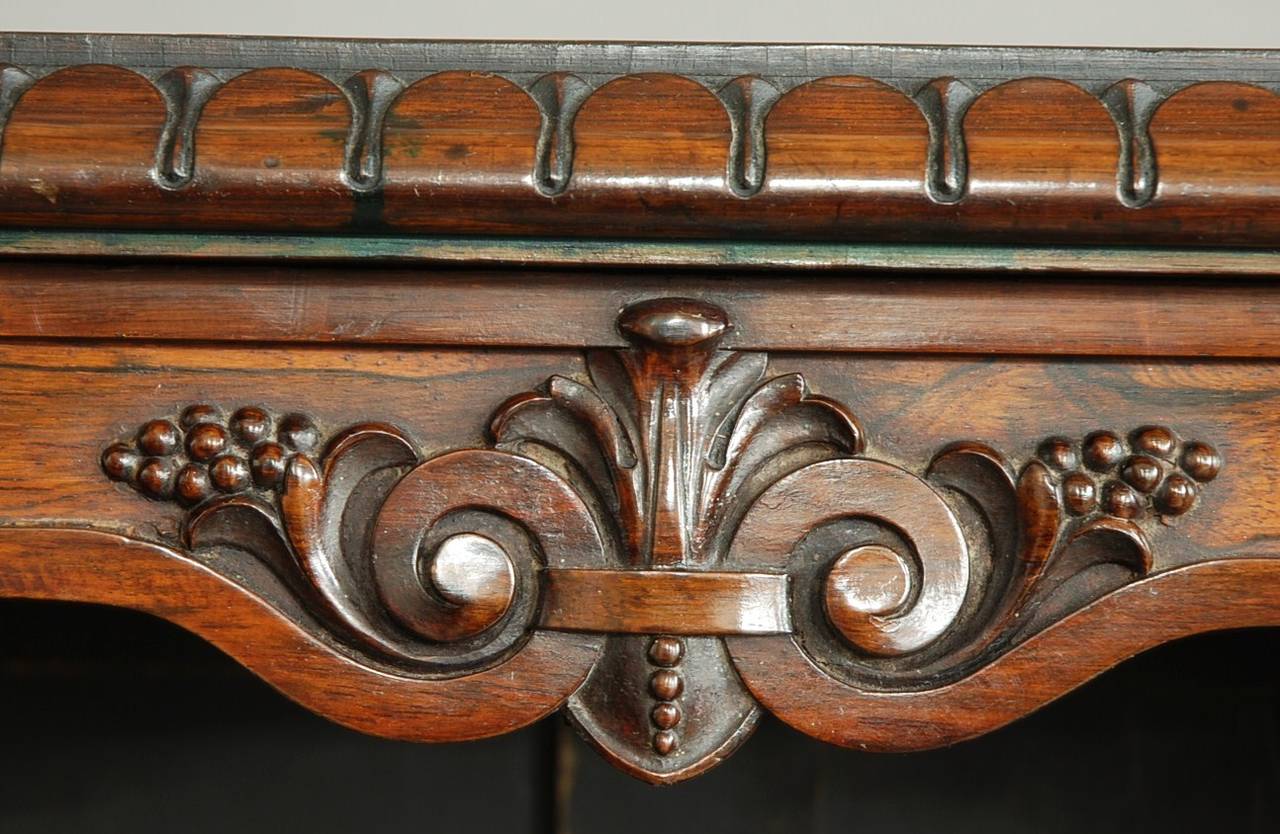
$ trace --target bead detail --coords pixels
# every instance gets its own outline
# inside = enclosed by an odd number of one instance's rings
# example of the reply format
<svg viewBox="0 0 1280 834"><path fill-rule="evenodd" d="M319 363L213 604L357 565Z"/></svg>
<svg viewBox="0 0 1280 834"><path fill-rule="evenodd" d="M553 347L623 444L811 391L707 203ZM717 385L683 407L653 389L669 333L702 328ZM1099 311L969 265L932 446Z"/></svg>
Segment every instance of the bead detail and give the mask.
<svg viewBox="0 0 1280 834"><path fill-rule="evenodd" d="M1067 471L1078 467L1079 459L1073 443L1068 438L1060 437L1053 437L1042 441L1037 451L1038 457L1051 467L1060 471Z"/></svg>
<svg viewBox="0 0 1280 834"><path fill-rule="evenodd" d="M649 686L651 694L659 701L650 712L651 723L657 729L652 738L653 750L661 756L668 756L678 748L678 737L674 730L682 718L682 712L676 700L682 694L684 685L683 677L677 668L684 656L685 646L683 640L668 636L660 636L653 639L648 650L648 656L651 663L659 668L650 675Z"/></svg>
<svg viewBox="0 0 1280 834"><path fill-rule="evenodd" d="M1075 515L1084 515L1097 508L1098 496L1097 487L1088 475L1081 473L1073 473L1065 478L1063 482L1063 494L1064 502L1071 513Z"/></svg>
<svg viewBox="0 0 1280 834"><path fill-rule="evenodd" d="M668 668L677 666L682 658L683 652L683 644L680 640L670 637L658 637L651 643L649 651L649 659L656 666Z"/></svg>
<svg viewBox="0 0 1280 834"><path fill-rule="evenodd" d="M661 730L654 734L653 744L655 751L660 755L665 756L674 752L678 745L678 736L671 730Z"/></svg>
<svg viewBox="0 0 1280 834"><path fill-rule="evenodd" d="M651 713L651 719L656 727L660 729L671 729L679 723L682 716L679 706L673 702L660 702L653 709Z"/></svg>
<svg viewBox="0 0 1280 834"><path fill-rule="evenodd" d="M1213 480L1221 469L1222 460L1218 453L1208 444L1196 442L1188 444L1183 451L1181 459L1181 465L1185 472L1198 482L1203 483Z"/></svg>
<svg viewBox="0 0 1280 834"><path fill-rule="evenodd" d="M670 700L680 696L683 690L683 681L678 672L664 669L654 672L650 680L650 690L655 697L664 700Z"/></svg>

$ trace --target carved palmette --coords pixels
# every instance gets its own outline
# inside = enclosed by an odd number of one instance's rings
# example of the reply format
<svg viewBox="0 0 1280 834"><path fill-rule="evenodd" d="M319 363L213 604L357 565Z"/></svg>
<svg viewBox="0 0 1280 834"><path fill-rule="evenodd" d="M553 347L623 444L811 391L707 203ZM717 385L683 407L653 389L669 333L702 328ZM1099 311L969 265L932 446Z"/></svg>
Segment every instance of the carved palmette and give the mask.
<svg viewBox="0 0 1280 834"><path fill-rule="evenodd" d="M1187 512L1222 465L1217 451L1158 426L1045 440L1017 472L995 449L972 441L949 445L918 471L867 455L863 430L844 405L810 392L800 374L769 376L766 354L719 349L730 324L722 309L691 299L665 299L629 306L618 323L631 348L588 351L585 378L552 377L541 390L511 397L491 419L492 448L454 451L423 459L413 441L391 425L360 424L322 441L306 416L197 404L174 419L155 419L102 455L105 473L151 497L185 504L184 545L194 553L248 553L282 588L280 609L363 664L448 685L494 669L542 688L539 634L577 634L582 676L562 675L563 689L491 705L511 727L537 719L549 703L562 703L585 734L619 766L650 781L673 782L714 766L748 736L762 704L804 730L811 722L803 698L774 697L785 669L811 670L822 699L851 705L849 718L824 723L822 737L853 745L874 746L856 713L867 693L912 692L958 681L1066 613L1051 603L1055 587L1091 575L1077 607L1151 570L1150 528ZM231 573L234 561L208 562Z"/></svg>

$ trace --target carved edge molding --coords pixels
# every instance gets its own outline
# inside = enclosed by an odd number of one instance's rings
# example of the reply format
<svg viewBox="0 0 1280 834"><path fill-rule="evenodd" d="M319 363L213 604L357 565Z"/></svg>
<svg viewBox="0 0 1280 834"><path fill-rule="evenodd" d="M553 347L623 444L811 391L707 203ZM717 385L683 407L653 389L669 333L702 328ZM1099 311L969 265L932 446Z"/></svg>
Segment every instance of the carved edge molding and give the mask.
<svg viewBox="0 0 1280 834"><path fill-rule="evenodd" d="M1019 468L987 445L963 441L946 446L918 473L870 455L861 425L843 405L811 391L800 374L770 375L766 354L719 348L730 323L722 309L691 299L658 299L627 307L617 323L630 348L588 350L586 378L559 376L504 403L490 421L491 446L423 457L403 431L381 424L359 424L326 440L305 415L199 404L149 422L102 453L104 474L148 497L185 506L180 548L91 530L0 528L0 595L99 602L147 610L203 635L300 703L351 727L400 739L455 740L504 733L561 708L612 763L650 782L678 782L717 764L748 737L762 706L805 732L835 743L882 750L919 749L979 734L1027 713L1136 651L1191 632L1280 622L1280 561L1239 558L1155 571L1150 532L1190 511L1224 465L1216 449L1160 426L1045 439Z"/></svg>
<svg viewBox="0 0 1280 834"><path fill-rule="evenodd" d="M969 186L964 121L971 104L999 84L1038 77L1030 75L1005 79L942 77L923 81L865 76L851 75L893 87L914 102L928 124L927 196L936 203L952 203L963 199ZM1140 207L1152 201L1157 185L1156 155L1146 128L1163 101L1201 81L1167 82L1154 86L1144 81L1124 77L1109 84L1067 81L1094 95L1112 117L1120 146L1116 197L1127 207ZM704 87L718 99L733 130L727 161L728 183L738 197L752 197L762 188L767 168L767 119L772 107L789 91L827 76L772 78L744 75L722 82L711 76L682 76ZM620 75L590 80L559 70L527 81L518 75L492 72L523 89L537 106L542 118L532 182L544 196L558 196L568 188L573 170L573 127L575 116L591 95L609 82L633 76ZM255 69L205 69L197 67L176 67L150 79L167 104L167 116L155 154L154 178L165 189L179 189L193 182L197 162L195 136L204 106L225 83ZM316 72L340 88L352 111L342 174L352 191L373 191L381 185L383 163L380 139L386 114L403 91L434 73L404 73L372 68L347 76L323 70ZM50 70L0 65L0 131L23 95L49 74ZM1279 93L1279 82L1255 85Z"/></svg>
<svg viewBox="0 0 1280 834"><path fill-rule="evenodd" d="M1211 53L1108 50L925 49L902 47L724 48L690 45L683 51L707 56L703 61L680 60L672 49L614 45L564 45L553 51L530 44L459 45L390 43L338 49L336 42L307 41L288 46L250 40L174 39L165 57L191 59L191 64L166 63L144 44L124 38L113 53L104 38L86 48L52 36L0 35L0 131L22 111L22 99L69 68L124 69L146 78L165 104L148 177L160 192L182 193L199 180L201 156L198 138L206 106L234 80L291 67L310 74L347 105L347 133L337 178L353 202L350 216L315 228L450 230L446 218L387 218L378 199L386 185L384 135L406 93L427 79L458 76L437 93L476 113L485 109L464 78L496 78L522 92L540 120L527 153L534 162L519 187L566 215L570 207L555 201L575 184L578 115L605 90L622 123L653 123L654 110L691 85L717 104L723 123L697 107L670 113L692 133L726 133L722 184L691 191L724 198L724 212L754 217L750 203L764 201L775 142L771 116L797 95L804 104L789 108L786 130L799 163L811 152L813 166L830 167L816 148L825 140L880 118L889 133L902 129L903 107L927 126L918 186L876 186L876 166L849 157L822 187L786 181L782 191L822 196L833 188L854 195L867 190L869 205L851 215L862 220L836 223L828 216L805 224L804 233L826 239L854 232L894 237L873 224L875 194L888 187L892 197L942 209L970 200L969 111L998 89L1050 80L1069 85L1025 106L1046 116L1002 133L1012 171L1000 171L996 179L1026 176L1014 199L1044 199L1070 213L1082 199L1095 207L1142 209L1161 203L1161 151L1150 130L1160 109L1204 83L1216 84L1214 99L1239 110L1229 119L1180 123L1177 131L1204 140L1202 165L1206 182L1241 176L1244 195L1217 188L1216 199L1262 200L1257 212L1275 211L1270 199L1248 183L1257 174L1220 148L1223 138L1269 157L1277 140L1269 103L1251 111L1250 94L1280 91L1280 57L1270 52ZM1080 96L1112 123L1114 143L1083 152L1115 168L1111 193L1097 192L1093 183L1075 184L1089 193L1037 177L1037 167L1079 164L1061 144L1081 106ZM446 188L481 195L510 173L479 158L449 170ZM1187 232L1142 213L1125 216L1127 237L1165 241ZM682 190L681 178L705 177L705 170L674 172L658 165L641 173L650 188ZM1030 238L1073 240L1077 232L1030 218L1016 225ZM839 92L817 104L805 97L817 81L864 89L843 100ZM733 226L702 219L676 221L682 232L731 234ZM1273 233L1237 228L1222 242L1271 244ZM635 88L617 93L617 83L647 79L667 85L652 101ZM504 220L486 231L529 231L552 226L533 218ZM494 130L496 111L467 129L492 132L492 143L516 142ZM147 204L181 222L173 200L155 192ZM267 170L258 191L298 189L298 182L274 184ZM296 125L280 127L280 147L298 139ZM42 173L20 162L10 172L20 180ZM134 117L142 134L153 115L142 108ZM1214 231L1194 228L1196 242L1215 242ZM1200 189L1180 182L1175 203ZM294 89L301 108L317 91ZM277 228L261 217L238 227ZM899 97L892 105L874 97L879 90ZM302 187L330 193L332 182ZM418 173L424 183L435 183L436 173ZM63 221L75 216L76 208L60 209ZM88 165L88 160L67 158L61 164ZM111 53L101 66L87 61ZM317 120L316 133L333 130ZM252 129L263 129L259 113Z"/></svg>

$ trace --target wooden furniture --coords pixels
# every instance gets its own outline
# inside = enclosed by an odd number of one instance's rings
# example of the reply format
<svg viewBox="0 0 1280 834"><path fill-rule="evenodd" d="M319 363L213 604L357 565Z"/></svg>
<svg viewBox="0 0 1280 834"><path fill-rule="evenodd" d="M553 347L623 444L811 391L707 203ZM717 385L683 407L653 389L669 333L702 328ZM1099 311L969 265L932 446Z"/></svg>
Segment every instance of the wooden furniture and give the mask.
<svg viewBox="0 0 1280 834"><path fill-rule="evenodd" d="M1140 651L1199 631L1280 625L1280 411L1280 251L1280 53L954 48L361 42L4 34L0 48L0 596L104 603L156 614L204 637L294 700L343 725L398 740L455 741L504 734L561 709L618 768L655 783L679 782L718 764L746 740L763 710L823 742L898 752L951 744L1012 722Z"/></svg>

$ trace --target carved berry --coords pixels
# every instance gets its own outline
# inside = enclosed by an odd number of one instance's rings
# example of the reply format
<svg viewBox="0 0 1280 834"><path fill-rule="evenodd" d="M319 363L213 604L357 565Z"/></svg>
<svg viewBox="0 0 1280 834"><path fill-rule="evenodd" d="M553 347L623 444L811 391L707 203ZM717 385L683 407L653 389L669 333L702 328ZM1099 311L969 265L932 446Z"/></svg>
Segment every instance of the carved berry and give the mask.
<svg viewBox="0 0 1280 834"><path fill-rule="evenodd" d="M1085 464L1089 468L1097 472L1108 472L1118 465L1127 453L1124 443L1116 434L1108 431L1096 431L1086 437L1083 446L1083 456Z"/></svg>
<svg viewBox="0 0 1280 834"><path fill-rule="evenodd" d="M1064 437L1052 437L1042 441L1037 450L1038 457L1051 467L1061 471L1068 471L1077 467L1079 462L1077 453L1071 440Z"/></svg>
<svg viewBox="0 0 1280 834"><path fill-rule="evenodd" d="M136 477L141 461L141 457L131 445L123 443L117 443L110 446L104 451L101 461L104 472L112 479L118 481L131 481Z"/></svg>
<svg viewBox="0 0 1280 834"><path fill-rule="evenodd" d="M1180 474L1175 474L1167 478L1161 487L1156 500L1157 507L1162 514L1173 516L1180 515L1191 509L1198 493L1198 489L1190 479Z"/></svg>
<svg viewBox="0 0 1280 834"><path fill-rule="evenodd" d="M1133 445L1136 450L1166 460L1172 460L1177 444L1177 438L1169 429L1159 426L1151 426L1140 429L1133 434Z"/></svg>
<svg viewBox="0 0 1280 834"><path fill-rule="evenodd" d="M683 690L683 681L679 673L669 669L661 669L653 673L650 679L650 691L657 699L668 701L679 697Z"/></svg>
<svg viewBox="0 0 1280 834"><path fill-rule="evenodd" d="M319 443L319 432L309 418L299 414L291 414L281 419L278 427L277 440L286 447L301 452L309 452Z"/></svg>
<svg viewBox="0 0 1280 834"><path fill-rule="evenodd" d="M681 641L672 637L658 637L653 640L649 649L649 659L654 665L662 667L673 667L679 664L683 654L684 645Z"/></svg>
<svg viewBox="0 0 1280 834"><path fill-rule="evenodd" d="M1098 501L1097 488L1090 477L1081 473L1074 473L1063 479L1063 499L1069 511L1075 515L1084 515L1096 508Z"/></svg>
<svg viewBox="0 0 1280 834"><path fill-rule="evenodd" d="M660 755L665 756L670 754L675 751L678 745L678 738L674 732L670 730L661 730L654 735L653 742L654 750Z"/></svg>
<svg viewBox="0 0 1280 834"><path fill-rule="evenodd" d="M227 430L219 424L213 423L200 423L189 430L187 438L187 450L192 459L198 461L208 461L225 452L229 442Z"/></svg>
<svg viewBox="0 0 1280 834"><path fill-rule="evenodd" d="M1155 490L1160 483L1163 475L1163 471L1158 461L1151 457L1144 455L1134 455L1125 465L1122 471L1122 478L1131 486L1144 493L1149 493Z"/></svg>
<svg viewBox="0 0 1280 834"><path fill-rule="evenodd" d="M671 729L678 725L682 717L680 707L674 702L661 702L654 707L651 713L651 719L654 725L660 729Z"/></svg>
<svg viewBox="0 0 1280 834"><path fill-rule="evenodd" d="M1213 480L1218 474L1221 468L1222 461L1220 456L1212 446L1199 442L1188 443L1184 449L1181 459L1181 465L1184 471L1197 481L1203 483Z"/></svg>
<svg viewBox="0 0 1280 834"><path fill-rule="evenodd" d="M138 447L144 454L157 457L171 454L177 450L180 444L180 435L176 426L168 420L153 420L144 424L140 429L138 435Z"/></svg>
<svg viewBox="0 0 1280 834"><path fill-rule="evenodd" d="M207 469L200 464L190 463L183 467L177 474L174 491L179 500L188 505L194 505L208 498L213 492L213 486Z"/></svg>
<svg viewBox="0 0 1280 834"><path fill-rule="evenodd" d="M152 498L162 499L167 498L172 494L175 468L171 459L161 457L149 458L143 463L138 473L138 488Z"/></svg>
<svg viewBox="0 0 1280 834"><path fill-rule="evenodd" d="M198 404L190 406L184 410L180 419L180 426L189 429L201 423L217 422L221 416L220 411L212 405L204 404Z"/></svg>
<svg viewBox="0 0 1280 834"><path fill-rule="evenodd" d="M269 441L257 445L253 450L250 462L253 480L256 485L263 488L274 488L282 483L288 459L287 453L280 444Z"/></svg>
<svg viewBox="0 0 1280 834"><path fill-rule="evenodd" d="M247 488L250 481L250 472L247 463L241 458L235 455L224 455L215 459L210 466L210 475L214 484L219 490L229 493L237 492Z"/></svg>
<svg viewBox="0 0 1280 834"><path fill-rule="evenodd" d="M1138 515L1143 506L1143 498L1138 492L1128 485L1120 482L1110 482L1104 490L1104 505L1108 514L1123 519L1133 519Z"/></svg>
<svg viewBox="0 0 1280 834"><path fill-rule="evenodd" d="M265 439L270 432L271 424L269 415L262 409L248 405L236 411L232 416L230 426L232 433L240 440L249 445L255 444Z"/></svg>

